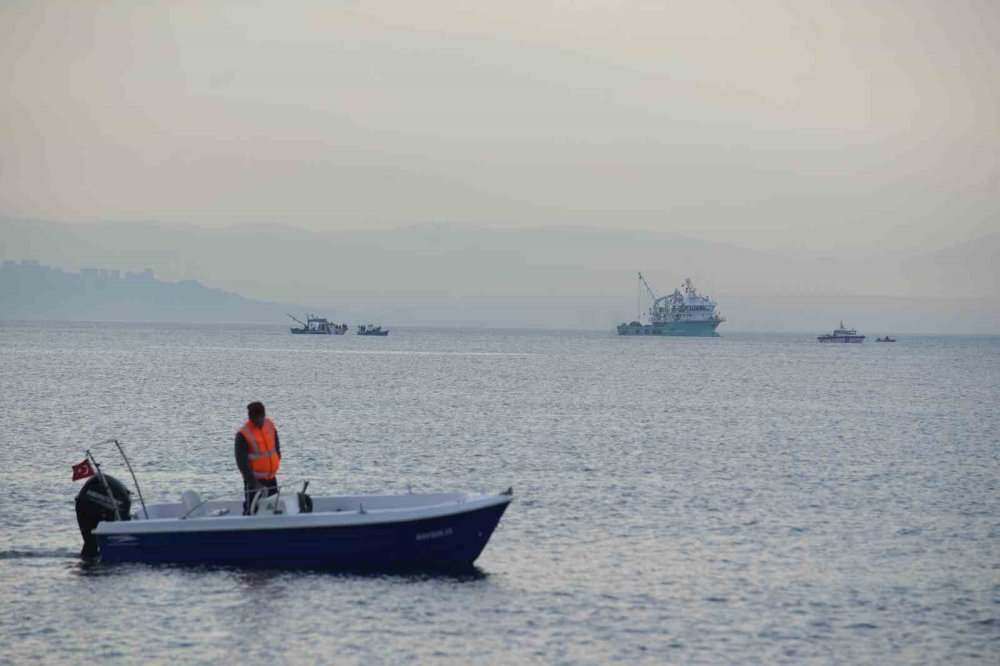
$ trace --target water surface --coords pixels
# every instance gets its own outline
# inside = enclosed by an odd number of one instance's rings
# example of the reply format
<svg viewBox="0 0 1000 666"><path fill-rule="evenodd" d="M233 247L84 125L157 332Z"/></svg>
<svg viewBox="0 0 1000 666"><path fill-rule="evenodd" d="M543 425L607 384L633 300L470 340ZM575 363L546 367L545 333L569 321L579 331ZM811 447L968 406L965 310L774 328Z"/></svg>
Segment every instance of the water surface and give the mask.
<svg viewBox="0 0 1000 666"><path fill-rule="evenodd" d="M900 337L896 344L820 345L810 335L724 335L720 339L620 338L609 332L394 330L388 338L291 336L284 327L8 323L0 326L0 427L9 468L0 509L0 661L73 663L95 658L121 662L448 663L996 663L1000 654L1000 337ZM474 571L458 575L376 575L85 565L76 559L79 543L69 468L92 442L119 436L130 454L148 500L174 500L188 487L206 496L240 491L231 442L253 399L264 401L283 438L282 484L310 479L312 494L451 489L500 490L513 485L516 497ZM107 470L126 478L111 450L95 450Z"/></svg>

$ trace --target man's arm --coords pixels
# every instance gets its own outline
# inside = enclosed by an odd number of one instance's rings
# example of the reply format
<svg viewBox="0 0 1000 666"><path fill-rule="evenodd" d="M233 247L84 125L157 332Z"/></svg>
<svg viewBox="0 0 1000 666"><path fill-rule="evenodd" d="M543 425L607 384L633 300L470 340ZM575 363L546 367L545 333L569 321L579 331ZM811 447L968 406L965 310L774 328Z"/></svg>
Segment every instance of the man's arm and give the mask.
<svg viewBox="0 0 1000 666"><path fill-rule="evenodd" d="M275 436L275 449L280 462L281 456L280 441L276 427L274 432Z"/></svg>
<svg viewBox="0 0 1000 666"><path fill-rule="evenodd" d="M234 450L237 467L244 479L245 484L247 488L256 488L258 483L252 472L249 461L249 446L245 438L241 432L238 432L235 437Z"/></svg>

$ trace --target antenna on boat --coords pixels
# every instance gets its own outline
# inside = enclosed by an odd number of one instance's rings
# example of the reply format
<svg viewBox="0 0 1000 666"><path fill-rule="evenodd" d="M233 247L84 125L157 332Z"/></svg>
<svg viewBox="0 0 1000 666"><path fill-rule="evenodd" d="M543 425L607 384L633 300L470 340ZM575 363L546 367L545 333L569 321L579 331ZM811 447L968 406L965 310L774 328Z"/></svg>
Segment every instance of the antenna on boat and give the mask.
<svg viewBox="0 0 1000 666"><path fill-rule="evenodd" d="M641 282L638 282L637 283L637 313L635 321L639 321L640 314L641 288ZM639 278L637 278L641 281L642 277L641 272L638 273Z"/></svg>

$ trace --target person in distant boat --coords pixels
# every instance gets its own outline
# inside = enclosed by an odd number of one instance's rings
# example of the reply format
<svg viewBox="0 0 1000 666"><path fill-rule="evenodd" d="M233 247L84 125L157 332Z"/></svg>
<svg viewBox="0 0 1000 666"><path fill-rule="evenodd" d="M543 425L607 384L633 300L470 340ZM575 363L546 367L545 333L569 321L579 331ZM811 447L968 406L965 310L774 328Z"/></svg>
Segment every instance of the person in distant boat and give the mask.
<svg viewBox="0 0 1000 666"><path fill-rule="evenodd" d="M266 497L277 492L277 482L276 477L280 464L281 455L279 437L273 421L267 417L263 403L257 401L247 404L248 420L235 435L235 455L237 466L243 477L245 490L244 514L249 513L250 503L255 492L261 489Z"/></svg>

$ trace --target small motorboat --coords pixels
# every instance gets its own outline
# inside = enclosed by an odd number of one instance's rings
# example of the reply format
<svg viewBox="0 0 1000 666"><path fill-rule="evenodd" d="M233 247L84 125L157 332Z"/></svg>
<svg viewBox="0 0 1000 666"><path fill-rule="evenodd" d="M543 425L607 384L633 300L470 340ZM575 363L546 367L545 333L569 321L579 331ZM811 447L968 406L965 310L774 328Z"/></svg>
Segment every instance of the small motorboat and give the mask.
<svg viewBox="0 0 1000 666"><path fill-rule="evenodd" d="M374 336L381 337L389 335L389 329L382 329L381 326L377 326L370 324L365 325L357 325L357 335L368 336Z"/></svg>
<svg viewBox="0 0 1000 666"><path fill-rule="evenodd" d="M121 481L102 472L88 451L85 463L93 462L93 474L76 497L76 512L84 543L82 557L108 563L132 562L321 569L380 569L470 566L482 552L513 496L512 489L497 494L455 493L360 495L313 497L306 494L307 482L299 492L281 490L271 497L254 496L248 515L244 515L242 499L203 500L195 491L184 491L179 502L146 505L139 493L140 507L132 507L132 493Z"/></svg>
<svg viewBox="0 0 1000 666"><path fill-rule="evenodd" d="M876 342L896 342L896 340L895 339L888 336L883 337L885 338L880 337L876 339Z"/></svg>

